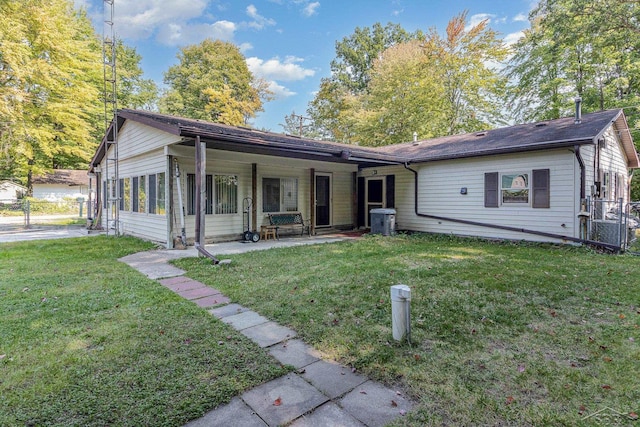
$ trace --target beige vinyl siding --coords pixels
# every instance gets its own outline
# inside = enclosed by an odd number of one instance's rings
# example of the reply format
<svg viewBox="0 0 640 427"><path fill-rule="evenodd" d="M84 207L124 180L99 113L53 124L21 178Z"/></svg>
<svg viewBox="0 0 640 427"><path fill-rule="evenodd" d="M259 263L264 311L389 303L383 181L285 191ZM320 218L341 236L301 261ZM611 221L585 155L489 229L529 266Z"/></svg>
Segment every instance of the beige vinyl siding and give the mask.
<svg viewBox="0 0 640 427"><path fill-rule="evenodd" d="M118 134L119 145L118 150L118 158L122 160L142 155L176 142L180 140L179 137L143 124L127 120L120 130Z"/></svg>
<svg viewBox="0 0 640 427"><path fill-rule="evenodd" d="M145 204L146 213L121 211L119 214L122 233L139 237L157 242L166 243L167 237L167 224L166 215L154 214L148 214L148 200ZM166 168L166 157L162 149L151 152L145 155L119 161L119 179L145 176L145 184L148 189L148 175L152 174L167 173Z"/></svg>
<svg viewBox="0 0 640 427"><path fill-rule="evenodd" d="M621 197L627 202L629 196L627 191L628 177L627 160L625 156L619 140L615 134L612 126L604 135L604 138L606 142L605 147L601 148L600 155L600 167L603 172L607 172L611 174L611 197L606 197L610 200L613 200L614 187L614 176L618 175L622 177L624 181L621 188L625 189L623 193L616 196Z"/></svg>
<svg viewBox="0 0 640 427"><path fill-rule="evenodd" d="M576 186L576 171L579 179L574 153L569 150L556 150L551 152L545 152L443 161L410 166L419 172L418 204L420 213L443 217L511 227L524 228L562 235L577 236L577 229L575 196ZM549 238L497 229L419 217L414 214L414 175L402 168L377 168L377 176L394 173L396 177L395 194L398 229L484 237L548 241ZM550 209L535 209L528 205L501 205L497 208L484 208L484 172L525 172L530 173L534 169L550 169ZM462 187L467 187L467 195L459 194ZM369 176L365 170L362 176Z"/></svg>

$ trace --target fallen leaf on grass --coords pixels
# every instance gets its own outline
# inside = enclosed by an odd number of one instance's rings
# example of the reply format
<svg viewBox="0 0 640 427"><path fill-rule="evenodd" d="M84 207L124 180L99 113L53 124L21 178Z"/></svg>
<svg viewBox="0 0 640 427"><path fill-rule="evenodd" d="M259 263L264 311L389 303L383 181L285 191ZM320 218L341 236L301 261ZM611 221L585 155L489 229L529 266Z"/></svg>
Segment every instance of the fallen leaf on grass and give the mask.
<svg viewBox="0 0 640 427"><path fill-rule="evenodd" d="M578 414L581 415L586 411L586 407L583 405L582 404L579 408Z"/></svg>
<svg viewBox="0 0 640 427"><path fill-rule="evenodd" d="M6 354L0 354L0 360L4 359L6 356Z"/></svg>
<svg viewBox="0 0 640 427"><path fill-rule="evenodd" d="M275 406L281 406L282 402L282 401L281 397L276 398L273 404Z"/></svg>
<svg viewBox="0 0 640 427"><path fill-rule="evenodd" d="M414 354L414 359L417 361L419 361L421 357L420 355L416 354Z"/></svg>
<svg viewBox="0 0 640 427"><path fill-rule="evenodd" d="M624 314L620 314L619 317L621 319L625 319L626 316Z"/></svg>
<svg viewBox="0 0 640 427"><path fill-rule="evenodd" d="M610 385L602 385L602 389L609 390L613 389L612 388L612 386Z"/></svg>
<svg viewBox="0 0 640 427"><path fill-rule="evenodd" d="M521 372L521 373L525 371L525 365L519 365L518 367L518 371Z"/></svg>
<svg viewBox="0 0 640 427"><path fill-rule="evenodd" d="M605 357L602 359L606 362L611 362L612 360L613 359L609 357Z"/></svg>
<svg viewBox="0 0 640 427"><path fill-rule="evenodd" d="M557 315L557 313L553 310L549 310L549 314L553 317L556 317Z"/></svg>
<svg viewBox="0 0 640 427"><path fill-rule="evenodd" d="M506 399L506 404L508 405L512 404L515 400L513 396L508 396Z"/></svg>
<svg viewBox="0 0 640 427"><path fill-rule="evenodd" d="M638 420L639 417L637 413L633 412L630 412L629 414L629 418L633 420Z"/></svg>

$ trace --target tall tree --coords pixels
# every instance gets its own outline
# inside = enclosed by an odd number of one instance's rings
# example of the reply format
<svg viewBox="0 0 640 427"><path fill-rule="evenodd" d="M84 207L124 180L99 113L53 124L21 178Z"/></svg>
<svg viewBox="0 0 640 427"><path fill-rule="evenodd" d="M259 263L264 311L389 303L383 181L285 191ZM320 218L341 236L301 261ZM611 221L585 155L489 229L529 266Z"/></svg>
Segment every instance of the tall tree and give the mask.
<svg viewBox="0 0 640 427"><path fill-rule="evenodd" d="M521 119L530 120L555 118L571 114L574 97L582 96L584 110L589 111L638 105L640 100L640 69L636 66L640 59L640 2L628 0L542 0L529 16L531 27L515 46L515 54L510 63L509 75L512 80L515 105ZM630 108L626 113L634 117L638 113Z"/></svg>
<svg viewBox="0 0 640 427"><path fill-rule="evenodd" d="M353 116L349 109L354 106L355 98L368 90L371 72L375 60L388 48L397 44L422 37L422 32L409 33L399 25L390 23L383 27L380 23L376 23L372 27L356 28L353 34L336 43L336 57L331 63L332 77L322 79L319 92L311 102L309 106L308 113L313 119L315 127L324 138L347 142L351 141L355 131Z"/></svg>
<svg viewBox="0 0 640 427"><path fill-rule="evenodd" d="M427 64L433 64L435 74L442 83L445 98L443 106L447 124L441 133L450 135L484 129L502 122L502 109L506 85L506 81L497 71L496 65L507 58L508 50L495 31L490 28L487 19L467 29L467 13L466 11L449 20L446 30L446 37L442 38L433 28L424 40L424 47Z"/></svg>
<svg viewBox="0 0 640 427"><path fill-rule="evenodd" d="M396 45L385 50L375 62L372 71L367 93L361 96L358 108L351 112L356 122L356 134L352 140L362 145L384 145L411 140L414 132L422 138L437 136L444 121L444 101L445 93L441 81L435 73L425 54L423 41L414 40Z"/></svg>
<svg viewBox="0 0 640 427"><path fill-rule="evenodd" d="M57 165L75 165L88 161L95 146L91 136L95 119L100 113L100 95L97 87L101 77L99 44L89 21L85 14L74 10L72 2L65 0L31 0L11 1L0 2L0 39L2 43L0 54L0 121L3 125L0 139L5 145L0 153L6 153L12 161L4 164L4 174L25 177L30 192L32 175L41 173Z"/></svg>
<svg viewBox="0 0 640 427"><path fill-rule="evenodd" d="M264 83L254 78L237 46L227 42L207 39L200 44L184 47L178 55L179 64L171 67L165 74L165 83L170 87L159 102L162 111L191 118L208 120L231 125L243 125L259 111L262 111L262 101L270 98L270 93Z"/></svg>
<svg viewBox="0 0 640 427"><path fill-rule="evenodd" d="M135 48L126 45L121 40L117 40L116 48L117 86L118 107L136 109L155 110L158 100L158 88L155 82L151 79L145 79L143 71L140 65L142 58L137 52Z"/></svg>
<svg viewBox="0 0 640 427"><path fill-rule="evenodd" d="M319 93L311 103L309 110L313 118L329 131L333 138L363 145L384 145L411 140L414 131L422 138L440 136L485 129L503 121L502 109L506 80L499 73L494 65L504 60L509 51L485 20L467 29L466 11L449 21L444 38L434 28L425 33L417 32L408 41L398 42L377 53L366 73L365 87L351 86L335 76L322 82Z"/></svg>

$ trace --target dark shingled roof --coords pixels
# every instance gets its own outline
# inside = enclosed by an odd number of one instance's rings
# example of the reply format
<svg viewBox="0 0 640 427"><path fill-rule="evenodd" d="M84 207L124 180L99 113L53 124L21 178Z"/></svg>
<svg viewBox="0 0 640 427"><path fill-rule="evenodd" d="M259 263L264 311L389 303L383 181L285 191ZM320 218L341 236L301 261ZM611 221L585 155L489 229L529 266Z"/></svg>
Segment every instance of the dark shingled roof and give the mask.
<svg viewBox="0 0 640 427"><path fill-rule="evenodd" d="M593 143L612 123L616 123L620 132L626 131L626 135L621 135L624 144L628 138L631 145L626 144L625 151L632 167L638 167L638 162L633 145L628 136L628 129L621 110L608 110L583 115L580 123L575 123L573 117L513 126L478 132L442 137L409 143L392 145L378 148L382 152L411 159L412 163L480 156L496 154L511 153L566 147L570 147L576 145Z"/></svg>
<svg viewBox="0 0 640 427"><path fill-rule="evenodd" d="M118 112L118 126L122 126L125 120L132 120L184 138L194 138L198 136L207 144L207 148L214 148L232 151L311 159L336 162L378 165L403 163L405 159L397 158L391 154L383 153L373 148L316 140L240 127L232 126L138 110L123 109ZM104 141L91 162L92 166L98 165L104 155ZM182 142L186 145L193 145L193 140ZM110 141L113 136L113 132L109 131L108 136Z"/></svg>
<svg viewBox="0 0 640 427"><path fill-rule="evenodd" d="M413 163L560 148L593 143L611 124L615 124L628 160L628 167L636 168L640 166L637 154L622 110L610 110L584 114L580 123L575 123L573 117L513 126L490 130L382 147L366 147L302 138L294 136L220 124L139 110L121 109L118 115L118 127L122 126L125 120L132 120L175 135L177 143L193 146L194 137L200 137L207 147L231 151L347 163L357 163L361 167L391 164ZM91 170L103 159L105 140L114 138L111 128L91 162Z"/></svg>
<svg viewBox="0 0 640 427"><path fill-rule="evenodd" d="M86 170L75 170L57 169L43 175L36 176L32 179L34 184L56 184L74 186L89 186L89 178Z"/></svg>

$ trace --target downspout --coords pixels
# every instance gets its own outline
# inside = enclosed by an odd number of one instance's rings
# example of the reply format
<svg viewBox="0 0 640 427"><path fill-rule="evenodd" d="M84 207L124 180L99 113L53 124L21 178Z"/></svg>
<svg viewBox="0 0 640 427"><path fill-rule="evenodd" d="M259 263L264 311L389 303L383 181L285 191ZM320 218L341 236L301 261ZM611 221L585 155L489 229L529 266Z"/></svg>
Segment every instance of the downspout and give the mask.
<svg viewBox="0 0 640 427"><path fill-rule="evenodd" d="M418 172L410 168L408 162L404 162L404 167L414 174L414 209L415 215L420 217L463 224L516 232L535 235L569 241L584 244L602 247L614 251L621 251L619 246L588 240L539 231L522 228L513 227L467 220L438 216L420 213L418 209Z"/></svg>
<svg viewBox="0 0 640 427"><path fill-rule="evenodd" d="M580 224L579 223L580 236L583 238L587 236L587 222L588 216L583 214L587 212L586 200L586 167L581 155L579 145L574 145L574 151L575 155L580 167L580 200L579 215L578 213Z"/></svg>

